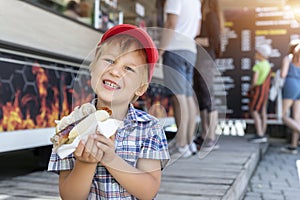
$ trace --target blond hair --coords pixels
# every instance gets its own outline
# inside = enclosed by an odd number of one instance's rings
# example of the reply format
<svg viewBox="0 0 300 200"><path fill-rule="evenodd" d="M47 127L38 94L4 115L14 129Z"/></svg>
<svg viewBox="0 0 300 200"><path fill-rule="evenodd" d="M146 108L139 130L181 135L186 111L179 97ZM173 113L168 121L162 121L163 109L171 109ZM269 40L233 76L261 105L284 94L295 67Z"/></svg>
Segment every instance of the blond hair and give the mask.
<svg viewBox="0 0 300 200"><path fill-rule="evenodd" d="M289 44L289 54L295 53L294 52L294 51L298 44L299 45L300 44L300 40L296 39L295 40L291 40Z"/></svg>
<svg viewBox="0 0 300 200"><path fill-rule="evenodd" d="M300 61L300 44L296 45L298 46L295 46L293 54L293 60L292 58L293 63L299 63Z"/></svg>

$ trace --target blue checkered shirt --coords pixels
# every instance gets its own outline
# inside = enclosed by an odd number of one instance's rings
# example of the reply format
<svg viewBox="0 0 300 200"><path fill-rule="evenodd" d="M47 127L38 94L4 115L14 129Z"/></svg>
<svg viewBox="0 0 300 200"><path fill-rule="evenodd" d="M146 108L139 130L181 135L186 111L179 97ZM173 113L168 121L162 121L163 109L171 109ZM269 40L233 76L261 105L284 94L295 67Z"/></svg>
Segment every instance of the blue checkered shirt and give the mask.
<svg viewBox="0 0 300 200"><path fill-rule="evenodd" d="M127 116L124 121L124 126L118 129L115 140L116 153L131 165L135 167L139 158L152 159L157 159L161 161L161 168L165 167L170 158L168 151L167 139L163 130L159 124L157 119L145 112L136 109L130 104ZM102 165L98 165L96 169L88 199L96 200L101 199L127 200L137 199L126 191ZM62 159L54 152L52 152L47 170L57 172L64 170L72 170L75 163L75 159L73 153L66 158Z"/></svg>

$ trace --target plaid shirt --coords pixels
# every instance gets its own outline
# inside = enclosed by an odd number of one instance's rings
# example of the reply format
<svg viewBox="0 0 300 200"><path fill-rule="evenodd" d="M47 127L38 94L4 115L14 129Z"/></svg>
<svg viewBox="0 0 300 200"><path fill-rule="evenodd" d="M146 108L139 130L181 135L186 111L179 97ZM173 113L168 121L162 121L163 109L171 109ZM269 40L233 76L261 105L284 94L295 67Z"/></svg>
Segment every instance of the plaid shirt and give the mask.
<svg viewBox="0 0 300 200"><path fill-rule="evenodd" d="M116 153L131 165L135 167L139 158L153 159L157 159L161 161L161 168L165 167L170 158L168 151L166 136L157 119L142 111L136 109L130 104L127 116L124 121L124 126L118 129L115 140ZM96 169L88 199L98 200L99 199L117 199L121 200L128 199L137 199L126 191L110 174L105 167L98 165ZM47 170L57 172L64 170L70 170L74 168L75 160L73 153L64 159L60 159L58 155L54 152L52 152Z"/></svg>

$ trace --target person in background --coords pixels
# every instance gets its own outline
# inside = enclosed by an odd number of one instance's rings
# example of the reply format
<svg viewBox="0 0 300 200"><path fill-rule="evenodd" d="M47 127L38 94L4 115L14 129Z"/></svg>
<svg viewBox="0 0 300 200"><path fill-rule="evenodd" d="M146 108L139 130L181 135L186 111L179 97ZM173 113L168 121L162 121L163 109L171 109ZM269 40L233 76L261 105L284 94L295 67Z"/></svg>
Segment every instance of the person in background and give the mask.
<svg viewBox="0 0 300 200"><path fill-rule="evenodd" d="M81 0L79 6L79 13L80 17L87 18L91 18L91 7L89 3L88 4L87 0Z"/></svg>
<svg viewBox="0 0 300 200"><path fill-rule="evenodd" d="M92 25L92 8L89 2L86 1L88 0L81 0L79 4L79 15L80 17L76 19L79 20L81 22L86 23L84 24Z"/></svg>
<svg viewBox="0 0 300 200"><path fill-rule="evenodd" d="M293 131L291 140L291 144L285 147L281 148L281 151L286 153L297 154L298 141L300 132L300 40L292 40L289 45L290 50L288 55L284 58L281 70L281 77L285 79L284 85L282 89L282 99L283 97L282 106L282 121ZM292 117L290 117L290 113L292 107Z"/></svg>
<svg viewBox="0 0 300 200"><path fill-rule="evenodd" d="M199 132L194 141L197 145L197 149L200 150L201 146L203 150L217 149L219 146L217 143L215 134L216 126L218 122L218 112L215 107L214 88L214 79L216 67L214 61L217 58L221 57L221 35L223 31L224 27L224 23L223 14L219 4L218 0L202 0L202 22L200 34L195 38L198 44L197 49L197 59L196 66L194 70L194 87L197 97L200 111L201 125L201 135ZM201 51L203 47L206 52Z"/></svg>
<svg viewBox="0 0 300 200"><path fill-rule="evenodd" d="M159 46L159 53L163 60L164 85L171 90L171 99L174 110L175 120L177 128L177 132L175 138L175 145L173 154L179 154L183 157L188 157L197 152L195 144L193 142L196 126L196 105L194 97L192 85L193 83L193 70L196 59L196 47L194 39L200 30L201 22L201 4L199 0L191 0L187 1L183 0L167 0L165 6L166 19L165 21L163 34Z"/></svg>
<svg viewBox="0 0 300 200"><path fill-rule="evenodd" d="M90 66L91 84L96 96L95 108L108 107L112 112L111 118L123 121L124 125L118 129L113 137L107 138L97 131L91 133L86 141L81 141L74 152L62 160L55 151L52 152L47 170L59 173L59 189L62 199L151 199L155 197L160 187L162 170L170 159L167 141L163 128L159 125L159 120L145 112L134 108L133 104L146 90L151 81L158 55L156 47L150 36L143 30L132 25L122 24L113 27L105 32L97 46L95 57Z"/></svg>
<svg viewBox="0 0 300 200"><path fill-rule="evenodd" d="M63 14L71 18L78 19L80 17L79 13L80 11L79 4L75 1L69 1L66 6L65 10Z"/></svg>
<svg viewBox="0 0 300 200"><path fill-rule="evenodd" d="M271 67L268 59L271 54L272 49L271 49L270 45L266 44L261 44L263 45L258 45L255 49L255 56L256 64L252 67L253 73L252 83L249 90L249 94L250 100L249 107L251 115L254 120L255 127L256 131L256 135L248 140L251 142L256 143L261 143L269 141L266 136L267 124L267 108L268 96L270 88L271 71Z"/></svg>

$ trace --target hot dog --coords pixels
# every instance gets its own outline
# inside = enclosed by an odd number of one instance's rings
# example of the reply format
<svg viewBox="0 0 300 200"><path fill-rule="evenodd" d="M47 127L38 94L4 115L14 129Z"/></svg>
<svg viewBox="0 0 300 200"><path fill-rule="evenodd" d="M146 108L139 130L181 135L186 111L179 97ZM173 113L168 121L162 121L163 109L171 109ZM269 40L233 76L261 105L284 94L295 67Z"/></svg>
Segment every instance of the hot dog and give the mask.
<svg viewBox="0 0 300 200"><path fill-rule="evenodd" d="M66 144L71 144L77 136L82 134L86 134L86 131L92 126L98 127L96 122L102 122L108 119L112 113L112 111L108 108L107 107L99 108L101 109L96 111L95 106L89 103L88 104L84 104L80 107L75 109L74 110L70 115L64 117L59 121L57 123L56 130L56 134L50 139L53 144L54 149L58 149L61 145Z"/></svg>

